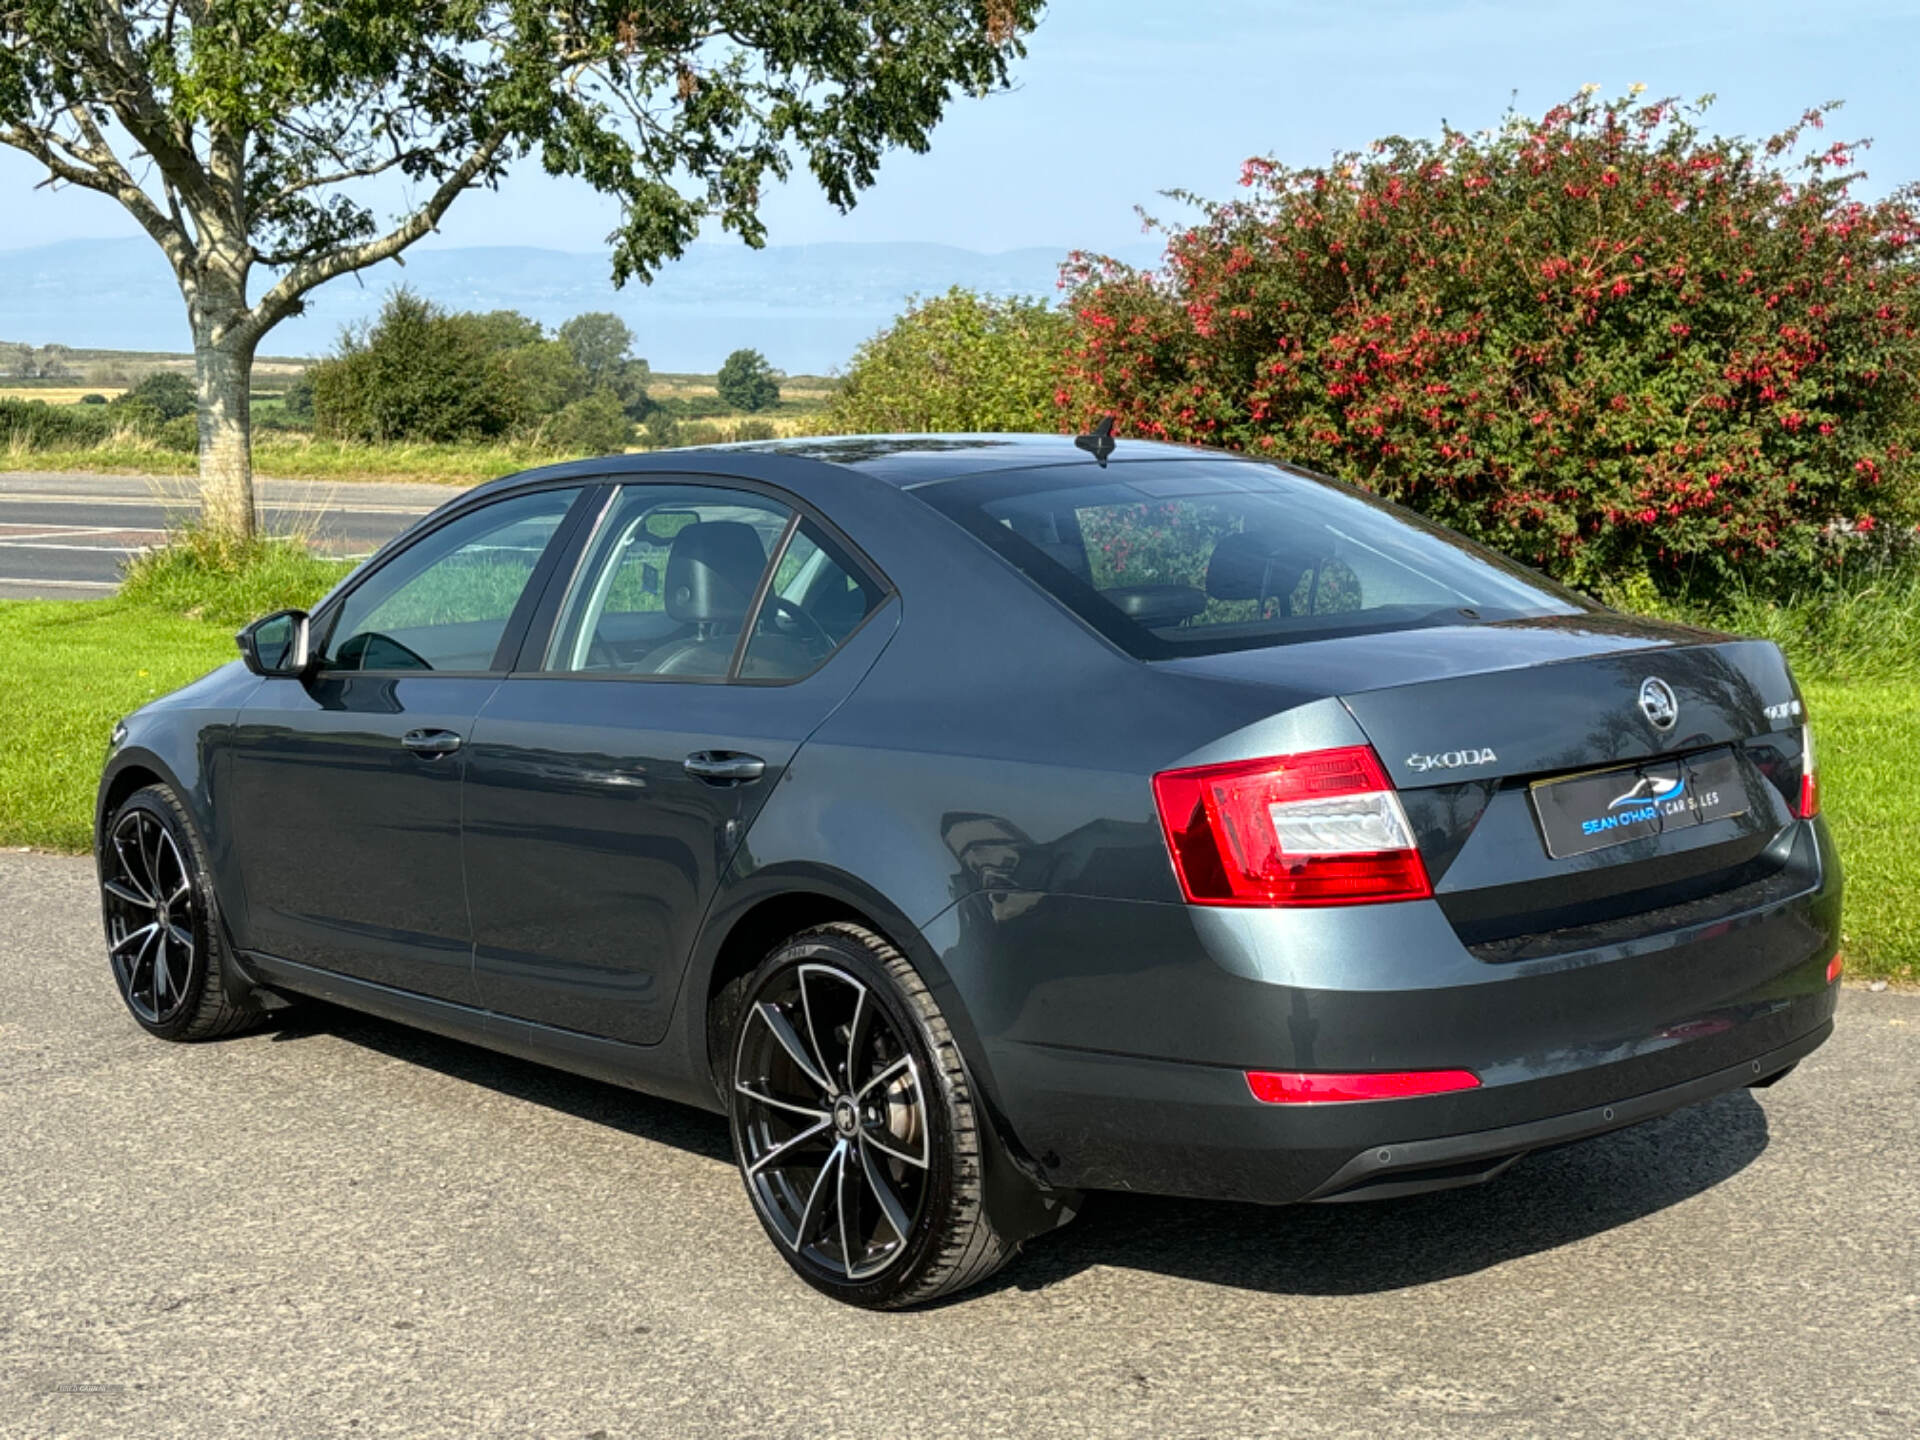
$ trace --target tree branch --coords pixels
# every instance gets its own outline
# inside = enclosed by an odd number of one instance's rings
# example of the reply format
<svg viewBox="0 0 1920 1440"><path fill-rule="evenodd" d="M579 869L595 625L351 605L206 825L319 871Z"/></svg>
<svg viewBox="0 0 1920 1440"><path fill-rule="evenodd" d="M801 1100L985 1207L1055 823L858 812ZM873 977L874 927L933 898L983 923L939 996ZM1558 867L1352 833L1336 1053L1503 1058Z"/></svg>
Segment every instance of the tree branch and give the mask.
<svg viewBox="0 0 1920 1440"><path fill-rule="evenodd" d="M507 137L500 131L484 139L440 185L426 203L385 235L369 241L336 248L300 261L259 299L243 326L257 337L298 308L302 295L334 277L390 259L434 229L455 198L472 184L493 162Z"/></svg>

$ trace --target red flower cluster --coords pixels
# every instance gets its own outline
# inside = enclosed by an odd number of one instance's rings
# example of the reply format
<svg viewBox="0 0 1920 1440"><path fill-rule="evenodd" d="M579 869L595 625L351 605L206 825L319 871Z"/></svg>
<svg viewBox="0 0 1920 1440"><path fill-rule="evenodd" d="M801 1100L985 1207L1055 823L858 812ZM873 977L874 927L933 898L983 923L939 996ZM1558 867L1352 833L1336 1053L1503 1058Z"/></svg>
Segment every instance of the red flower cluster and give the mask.
<svg viewBox="0 0 1920 1440"><path fill-rule="evenodd" d="M1920 490L1905 437L1920 429L1920 222L1912 190L1871 205L1850 198L1856 144L1803 150L1820 111L1760 145L1704 135L1695 107L1580 96L1534 121L1515 116L1493 133L1383 142L1323 169L1293 170L1266 159L1247 162L1241 199L1204 207L1201 222L1169 234L1165 270L1150 274L1083 257L1066 275L1075 325L1060 400L1068 426L1114 410L1126 432L1270 452L1337 473L1584 585L1643 570L1672 588L1707 590L1732 579L1799 589L1836 556L1831 536L1872 533L1875 514L1907 531L1920 516Z"/></svg>

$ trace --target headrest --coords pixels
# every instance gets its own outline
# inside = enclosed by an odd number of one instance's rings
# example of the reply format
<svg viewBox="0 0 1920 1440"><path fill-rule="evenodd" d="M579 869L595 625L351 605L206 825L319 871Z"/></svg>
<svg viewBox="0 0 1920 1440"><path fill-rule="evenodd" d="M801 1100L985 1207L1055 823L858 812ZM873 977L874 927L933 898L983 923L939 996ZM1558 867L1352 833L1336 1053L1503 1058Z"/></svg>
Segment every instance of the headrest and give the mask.
<svg viewBox="0 0 1920 1440"><path fill-rule="evenodd" d="M766 551L754 526L738 521L709 521L690 524L674 535L668 557L665 585L665 607L669 617L681 623L743 622L766 564Z"/></svg>
<svg viewBox="0 0 1920 1440"><path fill-rule="evenodd" d="M1224 536L1216 543L1209 560L1205 582L1206 594L1214 599L1237 600L1290 597L1309 564L1283 550L1278 537L1250 530Z"/></svg>

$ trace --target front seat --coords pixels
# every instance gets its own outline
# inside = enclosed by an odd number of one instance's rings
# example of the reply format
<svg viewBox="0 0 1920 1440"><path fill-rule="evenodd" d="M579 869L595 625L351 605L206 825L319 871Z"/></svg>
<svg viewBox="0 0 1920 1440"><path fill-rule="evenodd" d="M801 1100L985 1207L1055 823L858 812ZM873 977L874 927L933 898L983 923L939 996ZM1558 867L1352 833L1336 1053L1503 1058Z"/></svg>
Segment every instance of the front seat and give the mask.
<svg viewBox="0 0 1920 1440"><path fill-rule="evenodd" d="M676 675L724 675L768 558L757 529L740 521L702 521L685 526L672 540L666 569L664 604L668 617L691 629L649 652L640 668L645 673Z"/></svg>
<svg viewBox="0 0 1920 1440"><path fill-rule="evenodd" d="M1205 579L1206 595L1215 600L1257 600L1264 611L1268 602L1278 600L1279 615L1289 615L1291 597L1314 562L1296 551L1291 551L1281 537L1254 530L1221 536L1210 557Z"/></svg>

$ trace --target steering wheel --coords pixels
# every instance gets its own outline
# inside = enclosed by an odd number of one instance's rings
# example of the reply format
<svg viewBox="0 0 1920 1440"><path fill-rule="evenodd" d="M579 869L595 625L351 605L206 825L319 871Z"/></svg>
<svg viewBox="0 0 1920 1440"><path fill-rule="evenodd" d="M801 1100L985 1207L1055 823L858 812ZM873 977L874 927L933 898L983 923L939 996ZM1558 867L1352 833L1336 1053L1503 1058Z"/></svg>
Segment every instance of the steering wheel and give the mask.
<svg viewBox="0 0 1920 1440"><path fill-rule="evenodd" d="M796 628L811 631L811 638L817 639L822 647L822 654L832 651L837 643L835 639L816 618L795 602L781 596L770 594L766 600L780 620L793 622Z"/></svg>

